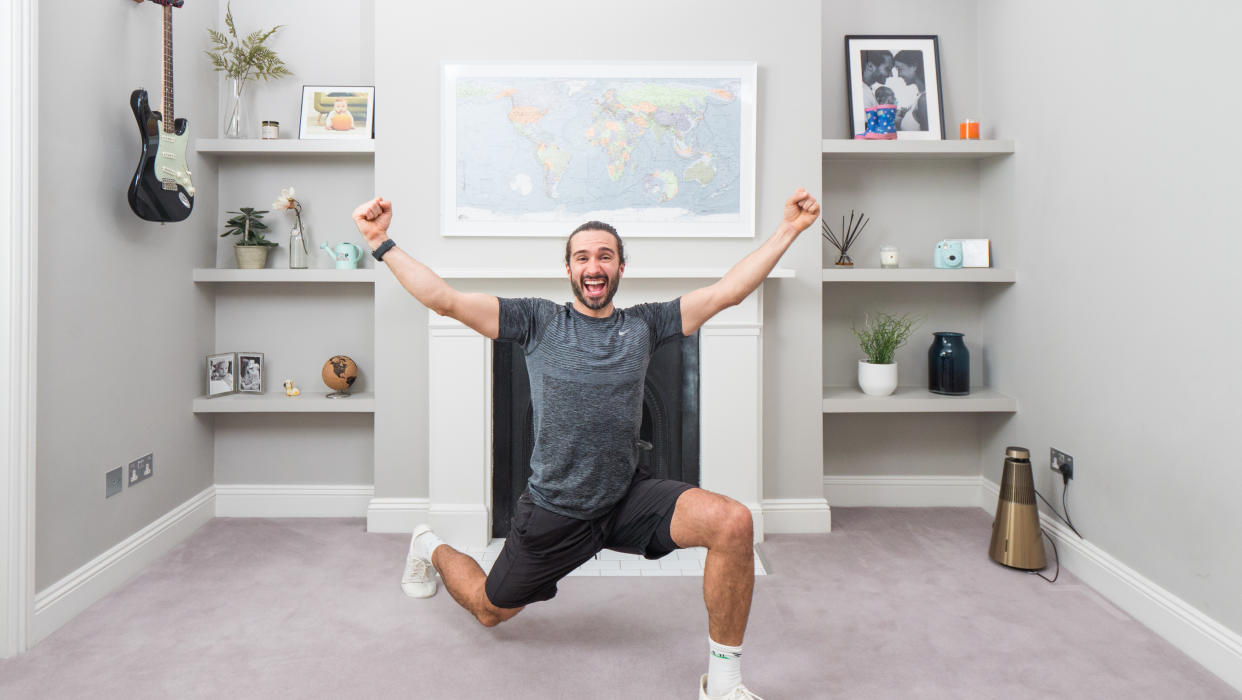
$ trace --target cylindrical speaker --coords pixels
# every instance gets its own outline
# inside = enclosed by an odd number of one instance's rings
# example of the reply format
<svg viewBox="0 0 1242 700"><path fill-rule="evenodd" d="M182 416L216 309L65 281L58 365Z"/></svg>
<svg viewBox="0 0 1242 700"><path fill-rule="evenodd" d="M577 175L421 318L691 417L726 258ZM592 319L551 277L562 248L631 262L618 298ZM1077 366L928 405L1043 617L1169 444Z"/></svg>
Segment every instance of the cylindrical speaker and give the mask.
<svg viewBox="0 0 1242 700"><path fill-rule="evenodd" d="M1044 568L1046 563L1028 449L1012 446L1007 448L998 503L989 550L989 557L1002 565L1025 570L1038 570Z"/></svg>

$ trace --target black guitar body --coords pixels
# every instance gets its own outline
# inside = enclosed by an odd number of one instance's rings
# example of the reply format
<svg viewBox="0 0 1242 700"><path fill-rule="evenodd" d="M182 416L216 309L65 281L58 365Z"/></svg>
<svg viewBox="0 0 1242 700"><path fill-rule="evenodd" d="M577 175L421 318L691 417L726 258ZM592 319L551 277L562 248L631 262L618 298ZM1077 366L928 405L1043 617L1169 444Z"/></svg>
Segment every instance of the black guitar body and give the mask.
<svg viewBox="0 0 1242 700"><path fill-rule="evenodd" d="M177 184L174 189L167 189L156 173L156 160L159 154L161 122L161 114L151 110L147 91L138 88L131 94L130 105L136 119L142 143L141 157L128 190L128 200L131 208L136 215L145 220L159 222L175 222L185 220L192 211L194 197L183 187ZM175 134L184 135L188 126L188 120L181 118L174 121Z"/></svg>

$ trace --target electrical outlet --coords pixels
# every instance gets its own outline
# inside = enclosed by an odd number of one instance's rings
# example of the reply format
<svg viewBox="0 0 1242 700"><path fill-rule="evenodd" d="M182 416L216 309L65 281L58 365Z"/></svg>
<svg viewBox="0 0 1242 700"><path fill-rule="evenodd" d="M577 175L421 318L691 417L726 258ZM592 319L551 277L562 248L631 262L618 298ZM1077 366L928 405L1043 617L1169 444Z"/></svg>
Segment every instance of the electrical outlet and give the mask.
<svg viewBox="0 0 1242 700"><path fill-rule="evenodd" d="M131 486L153 476L153 452L129 463L128 468L128 482Z"/></svg>
<svg viewBox="0 0 1242 700"><path fill-rule="evenodd" d="M1060 451L1055 448L1050 448L1050 465L1052 470L1063 474L1066 479L1072 479L1074 475L1074 461L1072 456Z"/></svg>
<svg viewBox="0 0 1242 700"><path fill-rule="evenodd" d="M120 466L111 470L106 473L106 499L118 494L122 491L123 483L123 470Z"/></svg>

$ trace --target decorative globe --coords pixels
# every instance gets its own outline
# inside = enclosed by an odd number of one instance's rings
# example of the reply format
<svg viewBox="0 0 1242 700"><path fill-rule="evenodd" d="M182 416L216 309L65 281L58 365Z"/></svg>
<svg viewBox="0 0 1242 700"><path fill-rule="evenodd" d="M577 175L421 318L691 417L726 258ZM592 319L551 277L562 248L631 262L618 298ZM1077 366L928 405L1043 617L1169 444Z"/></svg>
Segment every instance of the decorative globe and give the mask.
<svg viewBox="0 0 1242 700"><path fill-rule="evenodd" d="M343 355L336 355L329 359L323 366L321 375L324 382L328 387L336 392L348 392L357 377L358 369L355 363L350 357Z"/></svg>

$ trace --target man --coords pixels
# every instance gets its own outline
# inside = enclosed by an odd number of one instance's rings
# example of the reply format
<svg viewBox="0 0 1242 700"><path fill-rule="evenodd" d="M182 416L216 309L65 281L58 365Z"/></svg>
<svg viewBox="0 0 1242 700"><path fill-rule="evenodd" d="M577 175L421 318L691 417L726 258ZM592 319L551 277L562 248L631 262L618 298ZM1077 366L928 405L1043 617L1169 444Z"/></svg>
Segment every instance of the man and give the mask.
<svg viewBox="0 0 1242 700"><path fill-rule="evenodd" d="M775 234L713 284L669 302L616 309L612 302L625 268L624 245L613 226L591 221L575 229L566 243L565 262L575 301L562 307L543 299L501 299L487 294L458 292L388 238L392 204L380 197L358 206L352 217L369 246L413 296L436 313L452 317L490 339L522 343L530 376L535 432L531 479L515 508L509 536L489 575L471 558L446 545L424 524L414 530L402 585L408 596L425 597L435 594L434 566L451 596L483 625L492 627L517 615L527 604L553 598L558 581L605 547L657 559L679 548L706 547L703 595L709 618L709 670L699 681L699 698L756 699L741 683L740 657L753 589L753 528L750 511L736 500L679 482L650 478L636 467L644 381L648 361L658 344L692 334L718 312L743 300L760 285L795 238L819 217L819 204L801 188L785 203L783 219Z"/></svg>
<svg viewBox="0 0 1242 700"><path fill-rule="evenodd" d="M894 64L893 54L887 50L863 50L859 56L863 64L862 73L864 108L878 105L874 92L877 85L884 85L891 76Z"/></svg>

